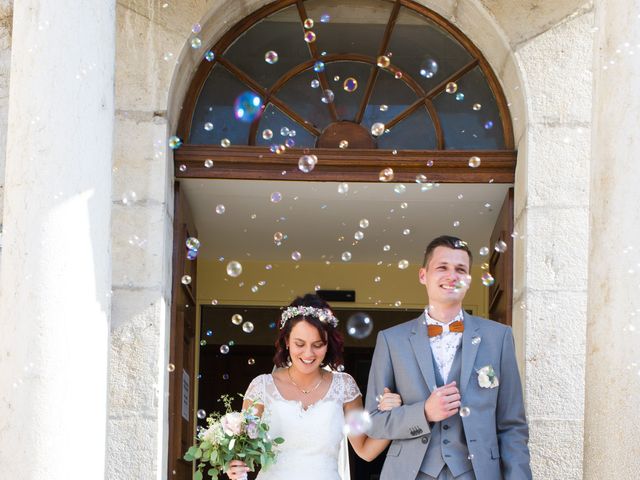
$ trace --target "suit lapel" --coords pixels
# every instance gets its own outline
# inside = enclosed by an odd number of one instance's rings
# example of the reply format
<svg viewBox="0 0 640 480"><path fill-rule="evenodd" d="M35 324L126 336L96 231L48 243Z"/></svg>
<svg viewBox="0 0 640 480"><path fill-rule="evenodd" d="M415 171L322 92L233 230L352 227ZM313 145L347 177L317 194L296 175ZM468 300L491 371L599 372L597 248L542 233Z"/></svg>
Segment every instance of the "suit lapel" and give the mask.
<svg viewBox="0 0 640 480"><path fill-rule="evenodd" d="M432 393L436 386L436 382L433 362L433 358L430 346L429 338L427 333L426 318L424 312L421 316L414 320L414 324L409 339L417 361L428 388Z"/></svg>
<svg viewBox="0 0 640 480"><path fill-rule="evenodd" d="M479 326L474 317L464 312L464 330L462 338L462 362L460 378L460 389L461 393L464 393L474 366L475 359L481 342L473 341L474 337L481 338L479 332Z"/></svg>

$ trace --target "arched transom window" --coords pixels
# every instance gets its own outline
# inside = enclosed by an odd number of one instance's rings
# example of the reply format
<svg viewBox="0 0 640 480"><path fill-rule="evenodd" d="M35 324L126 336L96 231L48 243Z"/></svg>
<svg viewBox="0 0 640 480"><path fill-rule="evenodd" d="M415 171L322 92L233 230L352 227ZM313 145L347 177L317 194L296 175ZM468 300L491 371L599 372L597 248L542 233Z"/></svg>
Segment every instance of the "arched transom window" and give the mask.
<svg viewBox="0 0 640 480"><path fill-rule="evenodd" d="M422 175L438 181L512 181L515 162L511 122L505 99L495 76L481 53L461 32L437 14L410 1L366 0L331 1L327 0L284 0L271 3L233 27L214 45L200 47L203 57L184 104L177 133L184 142L176 154L176 177L229 177L290 178L373 180L382 168L393 168L399 181ZM293 169L302 154L316 155L318 162L312 173ZM247 114L252 101L258 114Z"/></svg>

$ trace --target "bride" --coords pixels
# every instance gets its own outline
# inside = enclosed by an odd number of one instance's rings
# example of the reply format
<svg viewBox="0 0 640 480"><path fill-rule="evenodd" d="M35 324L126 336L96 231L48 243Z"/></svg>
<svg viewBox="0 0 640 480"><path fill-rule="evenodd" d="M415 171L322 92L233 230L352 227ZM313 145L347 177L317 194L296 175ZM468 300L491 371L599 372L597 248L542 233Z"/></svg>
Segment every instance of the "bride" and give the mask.
<svg viewBox="0 0 640 480"><path fill-rule="evenodd" d="M302 477L308 480L340 480L338 455L346 416L363 410L362 396L353 378L349 374L336 371L342 363L343 340L337 328L338 322L327 303L316 295L308 294L297 298L282 313L274 360L277 369L271 374L260 375L251 381L244 398L243 409L248 408L255 401L259 416L263 414L270 427L270 436L284 438L285 442L280 446L276 463L258 474L257 480L296 480ZM348 438L355 452L362 458L370 462L388 446L389 440L373 439L363 434L349 434ZM386 389L380 396L379 410L388 410L401 405L401 398ZM226 473L233 480L245 479L248 467L241 461L235 460L230 463Z"/></svg>

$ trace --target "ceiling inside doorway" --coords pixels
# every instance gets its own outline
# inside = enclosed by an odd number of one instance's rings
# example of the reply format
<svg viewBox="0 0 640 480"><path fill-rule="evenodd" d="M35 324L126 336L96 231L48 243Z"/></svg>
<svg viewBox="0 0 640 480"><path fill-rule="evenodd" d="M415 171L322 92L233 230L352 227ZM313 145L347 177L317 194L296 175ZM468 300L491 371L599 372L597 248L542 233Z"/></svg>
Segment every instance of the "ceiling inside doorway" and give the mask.
<svg viewBox="0 0 640 480"><path fill-rule="evenodd" d="M349 183L347 193L338 193L340 183L320 182L186 179L181 181L191 207L202 244L200 258L230 258L261 261L281 261L289 259L295 250L301 253L302 261L341 262L343 252L349 252L353 263L391 262L406 259L412 263L420 262L427 242L435 236L446 234L458 236L468 242L475 256L488 242L509 185L485 184L454 184L430 185L387 183ZM273 238L278 231L284 236L279 246ZM282 199L278 202L271 201L272 194L278 192ZM216 213L216 208L220 205L224 205L224 213ZM364 228L359 225L364 218L370 225ZM362 232L362 240L355 240L356 232Z"/></svg>

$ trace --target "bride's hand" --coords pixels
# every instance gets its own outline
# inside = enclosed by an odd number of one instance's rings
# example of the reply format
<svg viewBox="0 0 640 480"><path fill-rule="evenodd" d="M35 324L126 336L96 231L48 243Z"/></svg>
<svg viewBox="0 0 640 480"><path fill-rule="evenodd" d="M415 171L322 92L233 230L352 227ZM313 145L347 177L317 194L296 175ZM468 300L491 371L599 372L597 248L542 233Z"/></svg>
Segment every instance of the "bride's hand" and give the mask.
<svg viewBox="0 0 640 480"><path fill-rule="evenodd" d="M232 460L229 464L226 473L228 477L232 480L241 480L247 478L247 473L249 469L245 463L239 460Z"/></svg>
<svg viewBox="0 0 640 480"><path fill-rule="evenodd" d="M402 400L400 394L392 393L391 390L385 387L384 392L378 403L378 410L383 411L388 411L393 409L402 405Z"/></svg>

